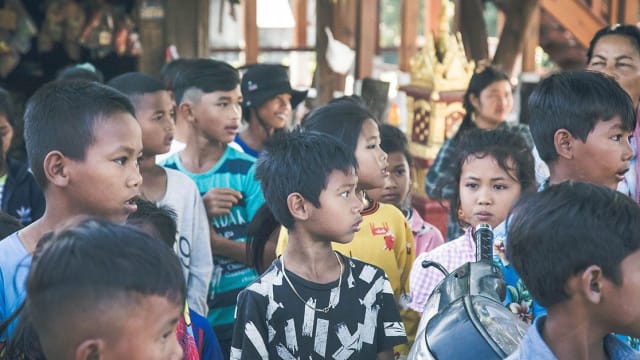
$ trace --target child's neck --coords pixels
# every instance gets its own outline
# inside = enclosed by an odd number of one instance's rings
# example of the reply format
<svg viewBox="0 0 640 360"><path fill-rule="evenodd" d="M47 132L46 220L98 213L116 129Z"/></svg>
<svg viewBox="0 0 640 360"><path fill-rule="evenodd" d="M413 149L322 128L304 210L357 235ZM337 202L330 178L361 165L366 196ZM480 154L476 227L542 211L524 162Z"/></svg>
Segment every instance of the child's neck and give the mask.
<svg viewBox="0 0 640 360"><path fill-rule="evenodd" d="M215 141L211 141L201 136L194 135L190 137L184 150L179 153L182 164L184 168L193 173L202 173L207 171L216 165L227 149L227 143Z"/></svg>
<svg viewBox="0 0 640 360"><path fill-rule="evenodd" d="M574 170L569 164L565 163L563 165L562 160L558 160L548 165L550 174L548 184L549 186L554 185L570 180L578 180Z"/></svg>
<svg viewBox="0 0 640 360"><path fill-rule="evenodd" d="M186 143L189 137L189 132L190 130L188 125L187 120L177 116L176 120L176 124L174 134L174 139L180 142L185 143Z"/></svg>
<svg viewBox="0 0 640 360"><path fill-rule="evenodd" d="M161 200L165 196L167 187L167 176L166 171L155 163L155 155L151 156L143 156L139 163L140 172L143 178L143 181L140 187L141 196L150 201L156 202Z"/></svg>
<svg viewBox="0 0 640 360"><path fill-rule="evenodd" d="M86 214L71 210L63 198L59 197L54 194L51 194L51 190L46 190L50 193L45 193L46 207L43 216L18 232L19 239L29 254L33 254L36 247L42 236L59 228L68 224L71 219L78 216L82 216Z"/></svg>
<svg viewBox="0 0 640 360"><path fill-rule="evenodd" d="M608 359L603 342L608 331L601 331L591 320L590 316L579 307L570 305L568 301L563 304L558 304L554 308L549 310L542 329L541 330L541 335L547 345L558 359L571 359L604 360Z"/></svg>
<svg viewBox="0 0 640 360"><path fill-rule="evenodd" d="M286 261L286 269L309 281L317 283L329 283L338 279L340 275L341 264L338 261L329 241L314 240L305 230L295 229L289 231L289 241L282 256Z"/></svg>
<svg viewBox="0 0 640 360"><path fill-rule="evenodd" d="M257 118L254 118L244 130L239 134L242 140L251 148L258 151L262 150L264 142L273 134L273 129L268 130L261 126Z"/></svg>

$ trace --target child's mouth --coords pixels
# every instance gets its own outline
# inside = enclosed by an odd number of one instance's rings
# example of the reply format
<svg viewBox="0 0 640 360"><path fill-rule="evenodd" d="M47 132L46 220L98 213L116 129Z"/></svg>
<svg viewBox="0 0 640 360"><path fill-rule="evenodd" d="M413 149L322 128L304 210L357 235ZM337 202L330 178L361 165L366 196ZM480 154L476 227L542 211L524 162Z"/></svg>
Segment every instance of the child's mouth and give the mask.
<svg viewBox="0 0 640 360"><path fill-rule="evenodd" d="M128 213L133 213L137 211L137 204L136 199L137 201L138 196L134 196L125 202L125 207Z"/></svg>

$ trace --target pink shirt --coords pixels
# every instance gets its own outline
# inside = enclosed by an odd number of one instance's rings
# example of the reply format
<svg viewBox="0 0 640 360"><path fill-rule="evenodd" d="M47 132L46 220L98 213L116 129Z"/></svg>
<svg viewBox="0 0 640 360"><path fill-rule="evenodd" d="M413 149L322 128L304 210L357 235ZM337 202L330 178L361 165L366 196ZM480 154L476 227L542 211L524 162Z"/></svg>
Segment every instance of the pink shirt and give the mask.
<svg viewBox="0 0 640 360"><path fill-rule="evenodd" d="M434 226L423 219L415 208L411 208L410 213L407 219L414 237L415 247L416 247L415 252L416 256L420 254L434 249L444 243L444 239L440 231Z"/></svg>
<svg viewBox="0 0 640 360"><path fill-rule="evenodd" d="M471 236L471 230L467 230L463 235L456 239L439 246L433 250L419 255L413 263L410 275L410 294L411 300L408 306L421 314L429 297L444 276L440 271L433 267L425 269L421 266L424 260L428 260L436 262L442 265L450 272L454 270L465 263L475 261L475 244Z"/></svg>

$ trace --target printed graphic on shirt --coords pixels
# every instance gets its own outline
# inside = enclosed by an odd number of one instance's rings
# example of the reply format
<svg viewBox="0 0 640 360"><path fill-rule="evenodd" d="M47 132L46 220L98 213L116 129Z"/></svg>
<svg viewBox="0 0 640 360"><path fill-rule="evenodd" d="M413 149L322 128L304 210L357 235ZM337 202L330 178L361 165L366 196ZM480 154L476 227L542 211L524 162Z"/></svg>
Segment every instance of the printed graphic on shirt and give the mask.
<svg viewBox="0 0 640 360"><path fill-rule="evenodd" d="M385 244L384 250L393 250L395 243L395 236L390 230L388 223L384 222L381 226L377 226L373 223L370 224L371 234L374 236L382 236L384 240Z"/></svg>
<svg viewBox="0 0 640 360"><path fill-rule="evenodd" d="M281 262L277 259L261 277L240 294L238 301L237 319L235 324L231 359L375 359L378 353L406 341L405 331L394 300L391 287L383 271L376 267L353 259L341 257L346 264L340 289L337 280L328 284L318 284L307 281L288 271L287 276L302 300L295 294L291 286L283 277Z"/></svg>

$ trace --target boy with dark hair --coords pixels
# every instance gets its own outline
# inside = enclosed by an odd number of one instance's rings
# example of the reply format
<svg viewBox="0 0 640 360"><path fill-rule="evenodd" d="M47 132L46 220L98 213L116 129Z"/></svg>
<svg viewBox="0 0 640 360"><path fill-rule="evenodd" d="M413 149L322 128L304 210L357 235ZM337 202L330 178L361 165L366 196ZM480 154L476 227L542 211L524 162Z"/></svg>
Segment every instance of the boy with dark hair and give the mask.
<svg viewBox="0 0 640 360"><path fill-rule="evenodd" d="M140 172L144 180L140 188L141 196L150 201L157 202L159 206L168 205L176 212L176 220L178 227L174 249L180 258L188 289L188 300L191 307L205 317L208 311L207 302L208 287L213 269L213 263L209 238L209 229L206 212L200 193L191 179L177 170L164 168L156 164L156 156L169 151L174 133L174 108L168 92L160 81L145 74L132 72L120 75L109 81L108 85L126 94L132 102L136 110L136 117L140 124L142 131L143 154L139 161Z"/></svg>
<svg viewBox="0 0 640 360"><path fill-rule="evenodd" d="M229 146L240 126L242 98L239 85L240 81L238 71L227 63L208 59L198 59L187 64L177 76L174 94L178 107L177 118L188 125L189 133L185 149L165 160L164 166L181 171L193 180L203 198L210 221L210 240L215 264L209 295L209 310L208 319L214 329L227 358L230 350L237 294L258 277L256 273L248 264L245 247L247 226L264 201L262 195L259 182L255 179L255 159Z"/></svg>
<svg viewBox="0 0 640 360"><path fill-rule="evenodd" d="M640 355L612 334L614 332L640 337L640 309L633 302L640 290L640 207L624 195L601 186L570 181L553 186L519 203L514 209L509 226L507 256L527 285L534 298L547 308L547 315L539 317L529 329L519 348L509 359L639 359Z"/></svg>
<svg viewBox="0 0 640 360"><path fill-rule="evenodd" d="M89 219L71 227L55 232L43 241L42 248L37 251L27 278L27 308L44 354L48 360L79 359L182 359L182 351L177 341L176 327L181 316L186 296L186 287L178 259L170 249L145 233L130 227L99 220Z"/></svg>
<svg viewBox="0 0 640 360"><path fill-rule="evenodd" d="M567 180L582 181L604 186L615 190L629 168L633 153L629 140L636 122L631 100L628 95L614 79L597 72L583 71L569 71L554 74L542 80L529 98L530 129L541 159L547 163L551 176L539 186L540 190ZM532 322L536 317L546 314L546 310L529 291L513 266L506 258L505 250L510 246L504 223L494 229L494 261L502 270L508 290L505 302L511 310L526 322Z"/></svg>
<svg viewBox="0 0 640 360"><path fill-rule="evenodd" d="M303 358L366 359L394 359L393 346L406 342L405 333L391 287L385 273L379 268L340 254L332 249L332 242L344 244L352 241L362 221L363 202L356 190L358 165L353 152L330 135L313 132L294 131L290 134L282 134L270 144L260 158L257 171L268 206L277 220L287 228L290 235L284 252L257 281L239 294L231 359Z"/></svg>
<svg viewBox="0 0 640 360"><path fill-rule="evenodd" d="M78 215L98 216L116 222L124 222L129 214L136 210L135 199L139 194L139 187L142 180L138 168L138 159L142 152L141 130L134 116L136 112L127 97L111 88L94 82L66 81L49 83L38 90L28 102L25 114L25 135L27 152L34 177L44 191L46 207L43 217L0 242L0 320L6 319L18 308L25 296L25 280L33 252L42 236L54 230L69 219Z"/></svg>
<svg viewBox="0 0 640 360"><path fill-rule="evenodd" d="M192 310L187 302L184 315L178 325L178 336L179 342L185 354L185 359L193 359L195 354L199 355L199 359L204 360L222 360L223 356L216 336L208 322L207 319ZM153 237L162 241L170 248L175 248L177 232L176 214L168 205L159 205L144 199L140 198L136 200L137 206L137 211L128 217L127 223L141 229Z"/></svg>
<svg viewBox="0 0 640 360"><path fill-rule="evenodd" d="M529 98L530 119L530 129L540 156L549 165L550 177L545 185L552 185L569 179L588 182L606 186L615 190L628 170L633 153L629 140L637 122L630 97L613 78L598 72L580 71L570 71L554 74L541 81Z"/></svg>
<svg viewBox="0 0 640 360"><path fill-rule="evenodd" d="M298 91L291 87L286 67L278 64L257 64L249 66L242 77L241 88L243 99L243 118L248 125L235 136L235 143L239 145L245 153L257 158L265 143L277 131L281 131L291 123L292 112L306 97L308 91Z"/></svg>

